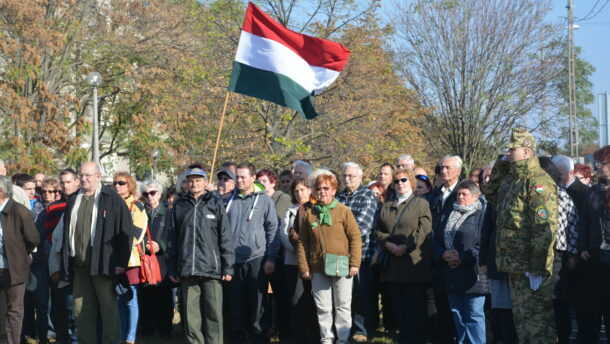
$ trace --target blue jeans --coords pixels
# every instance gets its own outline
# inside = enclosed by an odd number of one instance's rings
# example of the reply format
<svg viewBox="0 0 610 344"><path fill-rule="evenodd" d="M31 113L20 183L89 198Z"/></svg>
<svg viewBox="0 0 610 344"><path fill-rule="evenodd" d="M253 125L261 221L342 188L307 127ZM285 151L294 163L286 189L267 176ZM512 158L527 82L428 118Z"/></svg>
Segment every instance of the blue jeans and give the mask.
<svg viewBox="0 0 610 344"><path fill-rule="evenodd" d="M362 261L358 274L354 276L352 300L352 316L353 322L351 330L352 334L359 334L367 336L371 336L373 332L372 302L371 304L372 293L373 273L369 261Z"/></svg>
<svg viewBox="0 0 610 344"><path fill-rule="evenodd" d="M468 294L464 292L455 292L447 291L450 306L454 317L458 342L460 344L477 344L486 342L484 308L485 296L473 294Z"/></svg>
<svg viewBox="0 0 610 344"><path fill-rule="evenodd" d="M127 341L134 342L136 339L136 335L139 313L138 305L137 286L135 285L131 285L133 296L130 300L126 300L122 295L118 297L120 319L122 339L123 341Z"/></svg>

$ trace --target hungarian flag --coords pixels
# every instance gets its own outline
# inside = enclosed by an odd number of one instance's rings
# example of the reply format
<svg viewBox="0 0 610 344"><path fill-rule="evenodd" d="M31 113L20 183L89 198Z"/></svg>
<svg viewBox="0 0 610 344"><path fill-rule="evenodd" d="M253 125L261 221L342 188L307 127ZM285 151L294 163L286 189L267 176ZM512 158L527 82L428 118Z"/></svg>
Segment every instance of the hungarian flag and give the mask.
<svg viewBox="0 0 610 344"><path fill-rule="evenodd" d="M253 4L249 3L242 30L228 90L269 101L296 110L310 120L318 115L313 106L312 98L331 85L337 78L347 63L350 51L341 44L293 32L275 21Z"/></svg>

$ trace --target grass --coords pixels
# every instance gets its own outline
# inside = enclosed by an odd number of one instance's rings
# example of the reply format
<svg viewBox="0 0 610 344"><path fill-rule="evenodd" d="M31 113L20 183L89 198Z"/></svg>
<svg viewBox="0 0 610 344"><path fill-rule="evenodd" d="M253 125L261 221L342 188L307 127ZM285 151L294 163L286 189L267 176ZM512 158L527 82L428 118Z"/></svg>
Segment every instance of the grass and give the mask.
<svg viewBox="0 0 610 344"><path fill-rule="evenodd" d="M174 330L171 339L169 340L156 336L151 338L147 338L139 339L136 342L140 344L181 344L185 342L185 339L183 334L183 330L179 323L180 323L180 319L178 311L176 312L174 318ZM396 343L396 337L392 334L381 330L376 333L366 344L389 344ZM270 341L273 343L279 343L279 339L275 337Z"/></svg>

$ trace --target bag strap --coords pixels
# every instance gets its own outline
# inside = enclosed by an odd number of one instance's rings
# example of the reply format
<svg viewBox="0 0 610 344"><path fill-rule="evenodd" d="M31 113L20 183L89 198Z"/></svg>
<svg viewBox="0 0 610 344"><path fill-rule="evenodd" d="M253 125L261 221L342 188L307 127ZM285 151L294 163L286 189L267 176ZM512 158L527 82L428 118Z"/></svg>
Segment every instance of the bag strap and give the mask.
<svg viewBox="0 0 610 344"><path fill-rule="evenodd" d="M394 235L394 234L400 223L401 218L409 207L415 197L413 194L410 198L403 209L399 215L390 233L389 234L390 236Z"/></svg>
<svg viewBox="0 0 610 344"><path fill-rule="evenodd" d="M147 233L148 243L148 247L150 254L150 255L154 256L155 254L154 250L152 248L152 239L149 226L147 224L146 235ZM139 244L137 245L140 256L143 255L143 251ZM142 242L142 246L144 246L144 242Z"/></svg>

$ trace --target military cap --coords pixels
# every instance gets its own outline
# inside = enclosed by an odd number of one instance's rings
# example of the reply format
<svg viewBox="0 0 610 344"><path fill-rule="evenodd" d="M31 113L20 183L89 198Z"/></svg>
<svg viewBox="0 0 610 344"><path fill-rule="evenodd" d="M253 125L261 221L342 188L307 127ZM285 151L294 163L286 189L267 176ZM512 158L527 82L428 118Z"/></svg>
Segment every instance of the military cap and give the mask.
<svg viewBox="0 0 610 344"><path fill-rule="evenodd" d="M536 142L534 138L528 131L523 128L514 128L511 135L509 143L506 148L517 148L522 147L529 148L535 151L536 147Z"/></svg>

